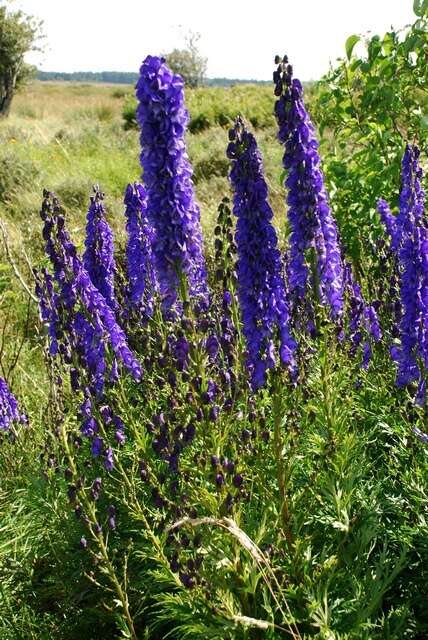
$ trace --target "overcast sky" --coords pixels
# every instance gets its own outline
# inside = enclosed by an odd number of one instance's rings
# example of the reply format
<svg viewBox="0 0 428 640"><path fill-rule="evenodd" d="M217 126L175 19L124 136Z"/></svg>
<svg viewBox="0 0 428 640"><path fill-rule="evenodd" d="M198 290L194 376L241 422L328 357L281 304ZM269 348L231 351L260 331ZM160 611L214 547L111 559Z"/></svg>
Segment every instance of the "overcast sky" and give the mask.
<svg viewBox="0 0 428 640"><path fill-rule="evenodd" d="M328 70L329 62L344 54L344 43L349 34L369 32L382 34L392 26L399 28L415 20L412 8L413 0L237 0L150 0L121 0L113 2L106 0L15 0L12 6L43 19L47 45L43 54L33 54L27 59L43 70L68 72L81 70L96 71L106 70L137 71L142 60L148 54L158 54L183 45L183 33L189 30L201 33L200 50L208 59L208 77L217 77L267 79L271 77L274 55L287 53L294 66L296 76L304 80L316 79Z"/></svg>

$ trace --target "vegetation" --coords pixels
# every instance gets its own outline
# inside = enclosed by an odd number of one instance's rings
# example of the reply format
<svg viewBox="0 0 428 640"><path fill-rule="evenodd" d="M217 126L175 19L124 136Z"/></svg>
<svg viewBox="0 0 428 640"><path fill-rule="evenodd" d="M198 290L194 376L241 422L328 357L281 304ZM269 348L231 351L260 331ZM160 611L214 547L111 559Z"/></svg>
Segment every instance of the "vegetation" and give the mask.
<svg viewBox="0 0 428 640"><path fill-rule="evenodd" d="M390 348L402 346L403 321L412 303L425 304L423 295L404 299L408 251L395 252L375 207L382 196L403 213L404 199L399 203L400 169L406 142L417 142L426 165L426 29L423 2L416 2L417 20L407 31L369 39L367 55L357 56L356 37L347 41L347 57L316 87L305 87L305 106L322 136L320 152L331 202L347 256L354 265L352 282L345 279L343 323L340 327L311 288L320 273L308 254L311 270L306 301L313 306L315 324L300 300L291 303L292 331L297 340L298 378L291 377L288 368L272 367L258 392L252 388L236 278L236 253L240 248L230 204L232 193L228 175L246 139L240 125L227 134L240 112L260 147L281 256L290 245L286 192L292 189L282 164L284 150L277 139L272 86L186 89L191 124L186 138L201 215L212 307L200 323L184 304L185 319L163 318L154 294L154 315L143 323L145 306L129 312L124 201L125 184L140 180L139 144L132 90L126 85L33 82L15 97L9 118L0 124L0 213L3 235L0 265L0 376L5 379L28 417L28 425L0 433L0 635L2 639L171 638L250 640L288 637L323 640L421 640L428 635L428 546L427 542L428 456L426 408L415 401L417 381L397 387L397 363L391 359ZM78 289L78 306L62 306L55 326L39 319L33 270L53 269L44 248L49 237L60 247L62 218L80 257L91 242L84 225L93 183L106 193L95 197L114 233L117 319L143 369L142 383L120 368L117 381L106 380L103 401L91 394L94 370L82 358L81 334L68 334L73 313L86 309L86 323L99 322L96 309L87 313L87 288ZM53 329L60 341L74 340L70 364L52 350ZM100 432L82 435L88 396ZM382 338L373 341L368 317L376 310ZM44 239L39 213L43 188L57 193L60 204L49 195L44 199ZM248 234L248 243L264 255L257 233ZM411 202L416 201L420 172L414 172ZM113 353L108 343L103 357L111 370ZM80 370L78 388L70 378L70 367ZM71 290L53 286L63 302ZM363 365L366 344L372 352L368 366ZM424 222L407 240L424 235ZM244 173L235 188L250 188L241 182L254 171ZM287 155L292 163L296 150L290 145ZM261 261L254 259L248 268L258 270ZM76 274L64 269L71 284ZM286 78L288 62L280 62ZM131 215L128 191L127 218Z"/></svg>
<svg viewBox="0 0 428 640"><path fill-rule="evenodd" d="M330 192L335 193L334 204L336 215L339 219L344 240L356 261L368 245L368 241L374 241L380 232L379 220L376 211L376 201L380 196L398 205L394 179L400 171L400 152L405 141L413 140L420 148L424 158L428 155L428 108L426 51L428 47L427 21L421 6L418 19L409 27L364 39L352 34L346 42L346 58L321 80L319 94L315 108L321 134L326 133L324 148L324 164ZM359 56L354 52L360 46Z"/></svg>
<svg viewBox="0 0 428 640"><path fill-rule="evenodd" d="M173 72L181 75L185 82L186 86L191 88L195 88L203 84L205 79L207 67L207 58L203 57L199 51L198 44L201 34L190 32L186 35L185 42L185 47L181 49L174 48L170 53L163 54L169 67Z"/></svg>
<svg viewBox="0 0 428 640"><path fill-rule="evenodd" d="M41 23L32 17L24 14L20 11L16 12L9 12L4 2L0 6L0 118L8 116L13 98L17 89L29 79L36 70L24 61L24 56L27 52L36 49L41 36Z"/></svg>

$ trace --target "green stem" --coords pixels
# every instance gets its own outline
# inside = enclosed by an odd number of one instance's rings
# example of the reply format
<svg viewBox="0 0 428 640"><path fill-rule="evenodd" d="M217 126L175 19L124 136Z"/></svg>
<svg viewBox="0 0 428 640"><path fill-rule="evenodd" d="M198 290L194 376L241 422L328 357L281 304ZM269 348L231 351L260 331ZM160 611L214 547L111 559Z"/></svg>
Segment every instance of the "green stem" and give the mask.
<svg viewBox="0 0 428 640"><path fill-rule="evenodd" d="M289 549L291 550L293 545L293 540L290 521L288 494L286 483L286 477L283 453L283 441L281 432L281 428L283 420L283 411L281 394L285 391L278 383L279 374L275 376L273 391L273 408L274 430L274 443L276 463L278 488L279 489L281 521Z"/></svg>
<svg viewBox="0 0 428 640"><path fill-rule="evenodd" d="M107 572L109 578L121 603L128 628L132 640L137 640L137 637L132 618L130 613L127 595L123 589L116 575L114 567L110 561L107 548L102 533L96 533L93 528L92 523L97 523L97 517L94 504L87 498L85 491L82 489L78 491L79 497L86 512L92 521L89 525L90 532L93 539L97 544L102 556ZM78 471L71 453L65 428L64 422L61 429L62 442L74 480L78 478Z"/></svg>

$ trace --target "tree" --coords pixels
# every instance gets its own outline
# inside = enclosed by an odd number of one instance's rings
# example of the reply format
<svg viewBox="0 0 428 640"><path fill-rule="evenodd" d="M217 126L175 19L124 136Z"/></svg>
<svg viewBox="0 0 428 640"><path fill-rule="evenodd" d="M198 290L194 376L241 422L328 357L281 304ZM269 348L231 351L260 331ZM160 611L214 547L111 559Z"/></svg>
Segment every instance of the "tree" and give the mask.
<svg viewBox="0 0 428 640"><path fill-rule="evenodd" d="M180 74L183 78L187 86L192 87L200 86L204 80L207 68L207 59L201 55L197 46L201 34L190 32L185 39L186 46L182 49L175 48L169 54L163 54L168 65L174 73Z"/></svg>
<svg viewBox="0 0 428 640"><path fill-rule="evenodd" d="M41 22L31 16L25 15L22 11L9 12L4 4L0 7L0 117L5 117L9 114L11 103L17 89L35 73L35 68L24 61L24 56L27 52L39 49L37 45L41 37Z"/></svg>

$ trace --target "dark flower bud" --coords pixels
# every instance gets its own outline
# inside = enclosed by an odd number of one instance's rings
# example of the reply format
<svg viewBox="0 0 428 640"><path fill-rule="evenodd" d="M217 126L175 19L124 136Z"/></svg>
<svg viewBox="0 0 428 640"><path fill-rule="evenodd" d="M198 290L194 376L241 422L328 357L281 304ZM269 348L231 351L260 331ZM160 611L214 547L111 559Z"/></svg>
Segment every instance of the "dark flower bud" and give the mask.
<svg viewBox="0 0 428 640"><path fill-rule="evenodd" d="M155 427L153 423L149 422L146 425L146 429L148 432L149 433L153 433L155 431Z"/></svg>
<svg viewBox="0 0 428 640"><path fill-rule="evenodd" d="M194 580L193 579L189 574L185 573L180 573L179 576L182 583L185 587L190 589L193 588L194 584Z"/></svg>
<svg viewBox="0 0 428 640"><path fill-rule="evenodd" d="M195 568L195 564L193 560L192 559L188 559L186 563L187 569L192 572L193 572Z"/></svg>
<svg viewBox="0 0 428 640"><path fill-rule="evenodd" d="M218 406L214 406L210 408L209 414L209 418L212 422L216 422L218 418L219 414L219 410Z"/></svg>
<svg viewBox="0 0 428 640"><path fill-rule="evenodd" d="M281 57L279 55L275 55L274 62L275 64L279 64L281 61Z"/></svg>
<svg viewBox="0 0 428 640"><path fill-rule="evenodd" d="M227 473L233 473L235 469L235 464L234 462L227 459L225 459L224 463L223 461L223 466Z"/></svg>
<svg viewBox="0 0 428 640"><path fill-rule="evenodd" d="M210 459L211 465L214 469L215 468L219 465L219 458L217 456L213 455L212 455Z"/></svg>
<svg viewBox="0 0 428 640"><path fill-rule="evenodd" d="M218 487L222 486L224 483L224 478L223 474L219 473L217 475L216 473L215 481Z"/></svg>
<svg viewBox="0 0 428 640"><path fill-rule="evenodd" d="M83 549L87 548L87 543L88 545L86 538L83 536L82 536L79 542L80 547Z"/></svg>
<svg viewBox="0 0 428 640"><path fill-rule="evenodd" d="M251 435L250 431L248 429L244 428L241 433L241 436L244 442L248 442L249 438L250 440Z"/></svg>
<svg viewBox="0 0 428 640"><path fill-rule="evenodd" d="M239 473L235 475L233 479L233 485L237 488L241 487L243 483L243 476Z"/></svg>

